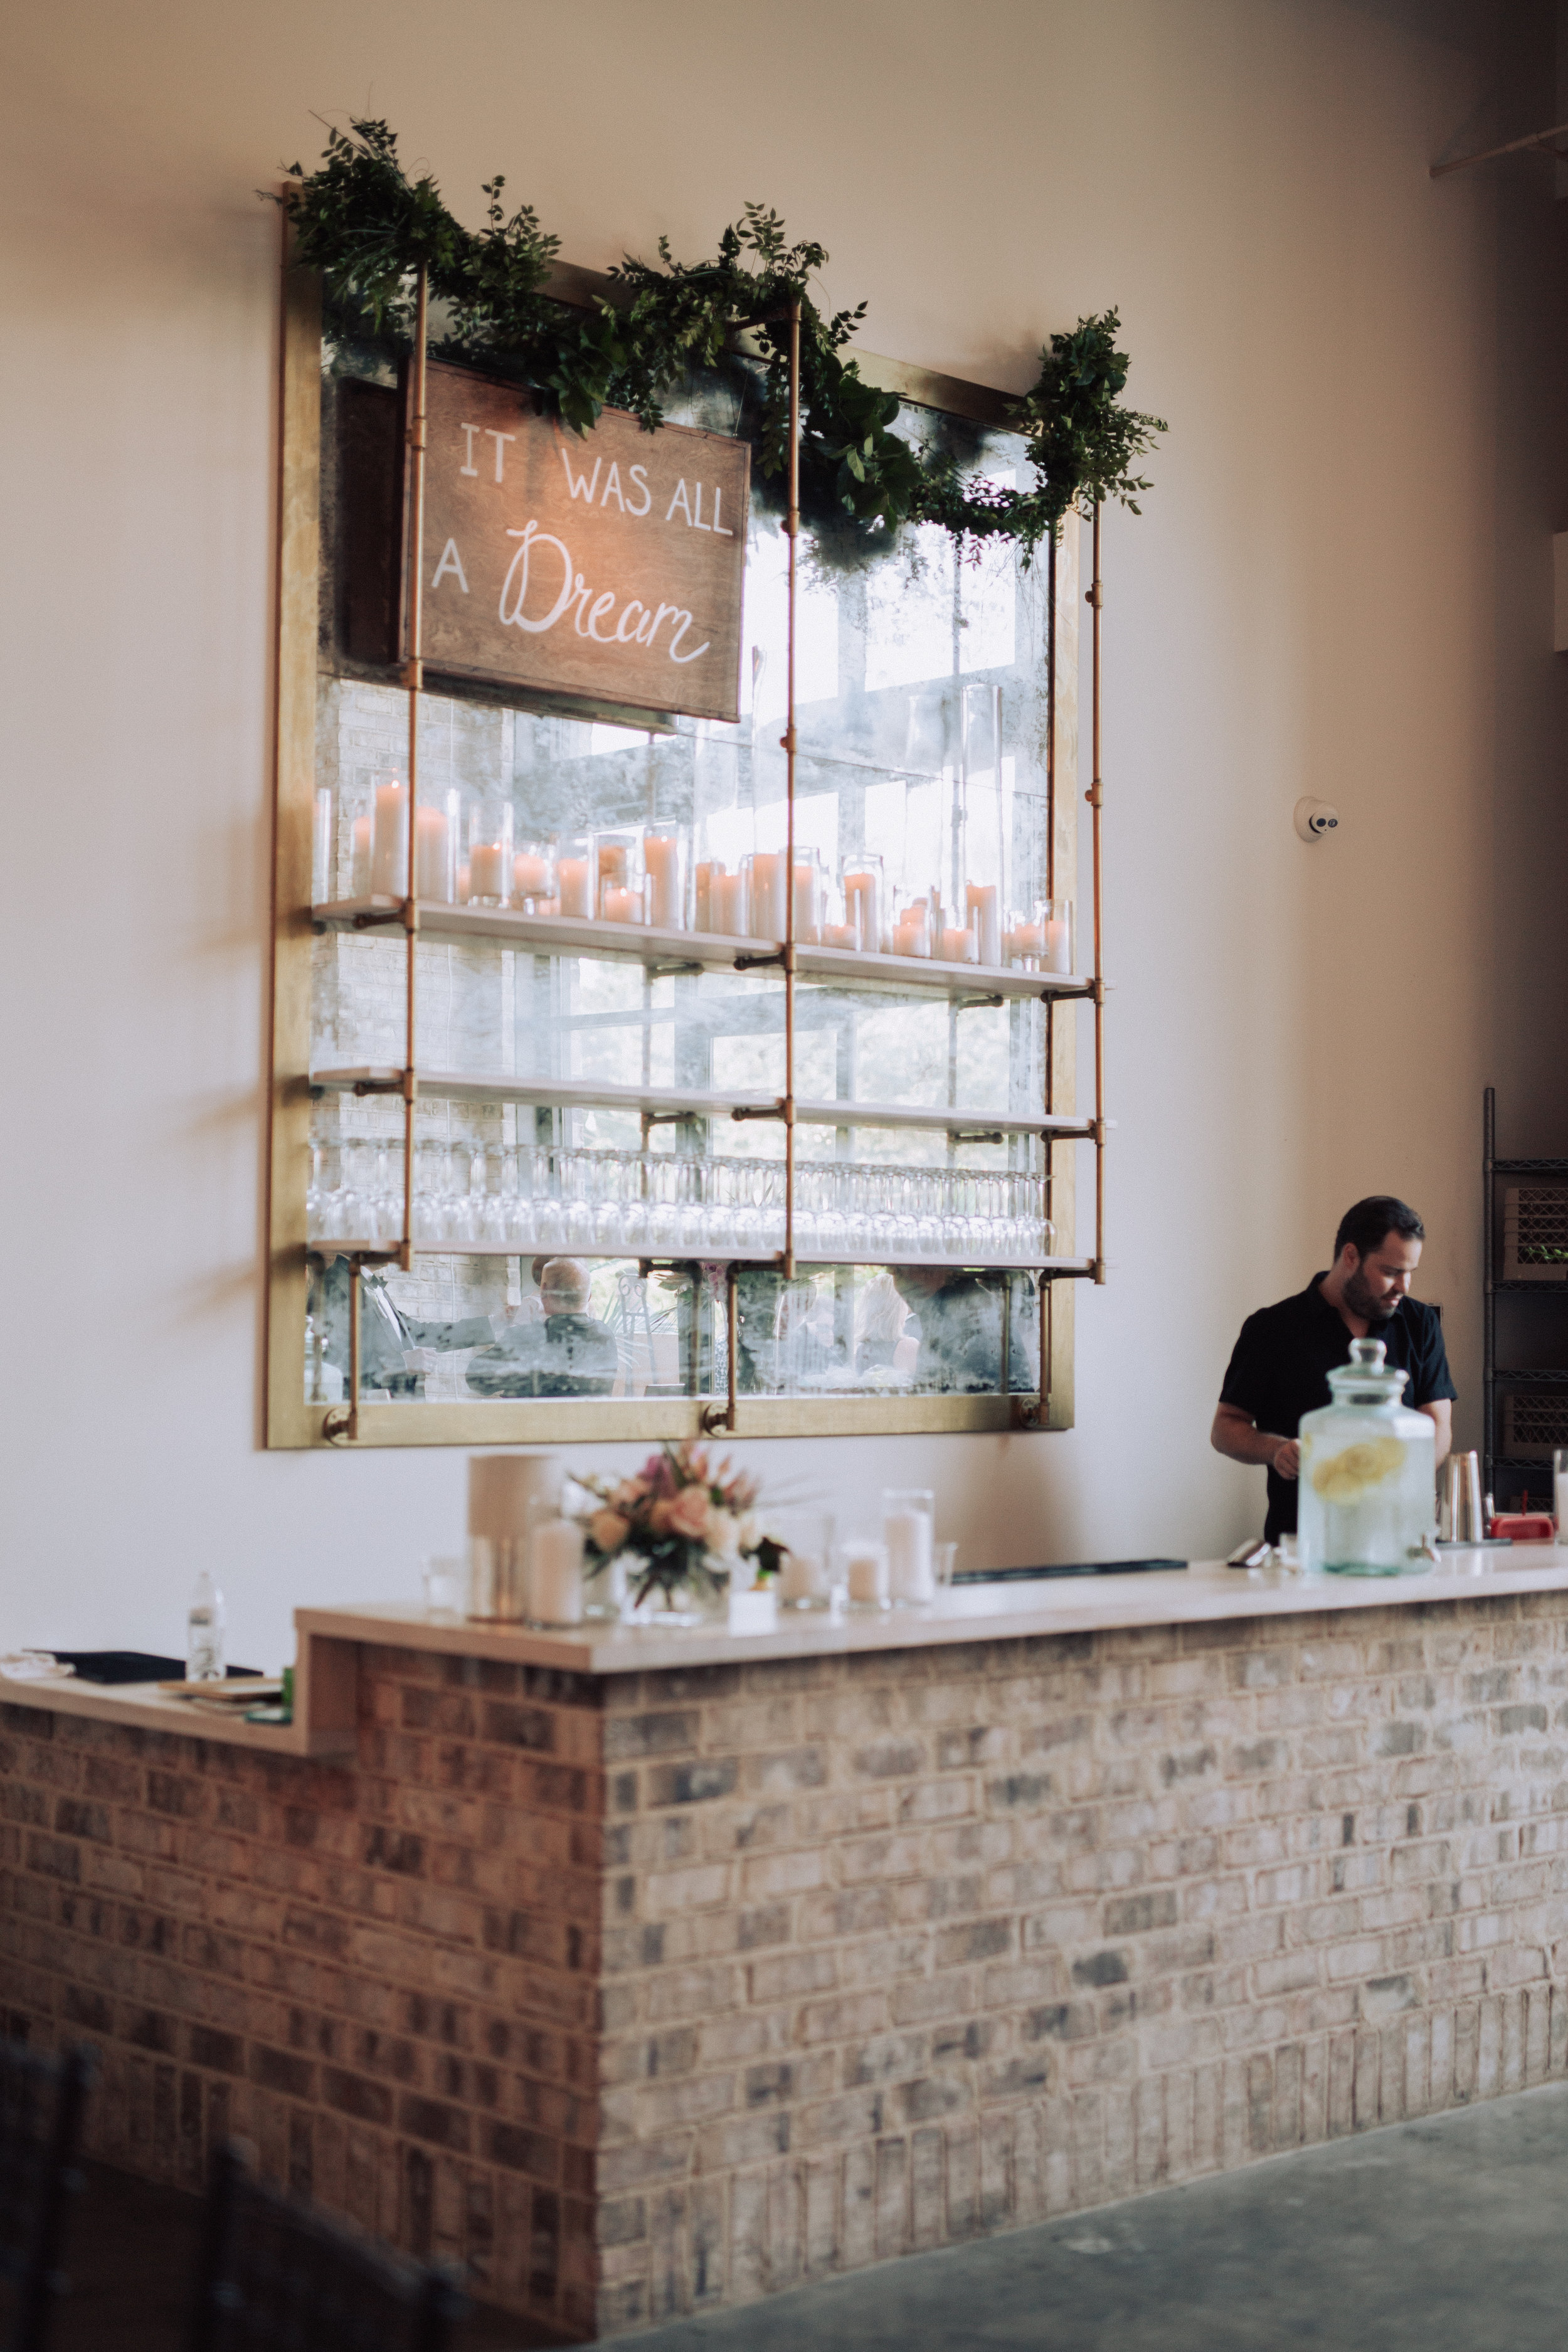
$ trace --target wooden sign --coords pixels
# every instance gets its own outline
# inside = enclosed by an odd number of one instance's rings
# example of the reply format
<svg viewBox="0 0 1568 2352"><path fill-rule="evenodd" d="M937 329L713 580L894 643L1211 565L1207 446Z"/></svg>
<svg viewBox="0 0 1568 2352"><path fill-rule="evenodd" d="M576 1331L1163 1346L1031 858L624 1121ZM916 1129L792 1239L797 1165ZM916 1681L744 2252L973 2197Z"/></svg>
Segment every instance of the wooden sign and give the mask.
<svg viewBox="0 0 1568 2352"><path fill-rule="evenodd" d="M527 391L439 362L428 366L422 656L437 671L657 710L731 720L739 717L740 647L749 489L750 447L730 436L670 425L647 434L630 414L609 410L584 437L536 410Z"/></svg>

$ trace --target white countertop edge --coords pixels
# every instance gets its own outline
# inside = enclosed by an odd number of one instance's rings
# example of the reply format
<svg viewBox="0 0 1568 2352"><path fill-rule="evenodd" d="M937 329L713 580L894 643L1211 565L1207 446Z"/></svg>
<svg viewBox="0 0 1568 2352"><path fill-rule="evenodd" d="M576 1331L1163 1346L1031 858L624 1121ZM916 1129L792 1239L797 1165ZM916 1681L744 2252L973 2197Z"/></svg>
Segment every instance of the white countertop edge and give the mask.
<svg viewBox="0 0 1568 2352"><path fill-rule="evenodd" d="M1568 1590L1568 1547L1522 1544L1508 1551L1469 1549L1446 1554L1435 1572L1402 1578L1308 1577L1274 1569L1239 1572L1218 1561L1194 1562L1185 1570L946 1590L930 1607L873 1612L780 1612L778 1629L767 1634L733 1635L722 1622L671 1631L594 1622L579 1629L543 1630L489 1622L432 1618L416 1603L361 1603L298 1609L294 1617L300 1636L353 1641L595 1675L910 1649L1125 1627L1173 1626Z"/></svg>
<svg viewBox="0 0 1568 2352"><path fill-rule="evenodd" d="M273 1726L247 1723L240 1709L226 1714L164 1694L156 1683L102 1685L71 1677L26 1679L0 1675L0 1706L13 1706L93 1719L299 1759L341 1755L351 1750L353 1741L340 1731L307 1731L298 1719L292 1724Z"/></svg>

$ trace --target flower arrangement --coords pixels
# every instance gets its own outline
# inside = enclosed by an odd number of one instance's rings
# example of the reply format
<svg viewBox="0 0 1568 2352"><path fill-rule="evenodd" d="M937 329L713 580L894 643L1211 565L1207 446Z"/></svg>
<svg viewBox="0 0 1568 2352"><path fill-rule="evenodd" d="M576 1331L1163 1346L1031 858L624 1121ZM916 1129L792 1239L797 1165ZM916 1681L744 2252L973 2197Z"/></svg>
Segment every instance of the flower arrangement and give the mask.
<svg viewBox="0 0 1568 2352"><path fill-rule="evenodd" d="M576 1481L597 1503L582 1515L591 1576L622 1554L637 1564L630 1583L631 1599L639 1606L657 1591L668 1604L683 1586L703 1597L724 1591L739 1560L753 1560L760 1573L770 1573L778 1567L779 1547L764 1533L755 1508L758 1484L724 1462L714 1468L706 1450L686 1441L650 1456L638 1475L621 1480L583 1475Z"/></svg>

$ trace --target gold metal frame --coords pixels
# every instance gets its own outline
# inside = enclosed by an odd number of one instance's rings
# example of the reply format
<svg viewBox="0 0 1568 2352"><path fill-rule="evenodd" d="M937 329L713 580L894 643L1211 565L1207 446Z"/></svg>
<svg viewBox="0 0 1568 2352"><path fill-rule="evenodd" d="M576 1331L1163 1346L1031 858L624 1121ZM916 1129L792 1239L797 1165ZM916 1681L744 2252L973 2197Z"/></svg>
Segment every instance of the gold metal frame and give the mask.
<svg viewBox="0 0 1568 2352"><path fill-rule="evenodd" d="M422 687L422 582L426 282L418 278L413 391L406 433L410 520L407 888L400 917L406 947L405 1067L384 1084L404 1102L403 1234L395 1246L351 1258L351 1365L347 1402L325 1411L302 1400L308 1272L302 1169L310 1133L310 866L316 719L321 397L320 279L290 264L285 224L280 343L274 950L268 1223L267 1444L273 1448L675 1440L719 1429L743 1435L833 1435L1061 1429L1073 1423L1073 1276L1048 1273L1040 1279L1042 1395L760 1399L737 1392L735 1268L729 1275L727 1395L669 1400L520 1400L366 1404L359 1398L359 1284L364 1265L413 1264L417 902L416 884L417 713ZM1075 874L1079 530L1071 516L1048 554L1048 891ZM1096 1209L1094 1281L1105 1281L1103 979L1100 876L1100 532L1098 509L1092 525L1091 628L1092 817ZM799 306L789 312L788 662L786 724L786 872L793 874L795 840L796 558L799 530ZM909 400L993 425L1008 423L1005 394L863 353L861 374ZM795 896L789 888L783 950L761 961L783 966L785 1003L785 1092L765 1114L784 1123L786 1171L784 1252L768 1264L794 1275ZM1047 1003L1046 1112L1071 1109L1075 1079L1074 1024ZM1074 1228L1074 1143L1048 1144L1052 1209L1059 1228ZM613 289L597 274L557 266L549 290L570 301Z"/></svg>

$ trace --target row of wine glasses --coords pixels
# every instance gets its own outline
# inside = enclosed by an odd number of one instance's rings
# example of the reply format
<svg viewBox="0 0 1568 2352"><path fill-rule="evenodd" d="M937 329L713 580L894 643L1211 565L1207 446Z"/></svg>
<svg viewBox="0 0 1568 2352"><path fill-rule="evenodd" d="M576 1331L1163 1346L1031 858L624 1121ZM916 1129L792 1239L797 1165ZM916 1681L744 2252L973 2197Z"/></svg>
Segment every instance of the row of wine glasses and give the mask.
<svg viewBox="0 0 1568 2352"><path fill-rule="evenodd" d="M771 1257L784 1247L784 1167L777 1160L441 1140L416 1142L413 1238L422 1248L620 1255ZM1029 1264L1050 1253L1053 1238L1043 1175L1017 1171L891 1167L874 1163L806 1161L795 1166L795 1246L798 1255L846 1263L909 1259L963 1264ZM313 1141L306 1216L311 1241L391 1242L402 1234L402 1146L395 1139Z"/></svg>

